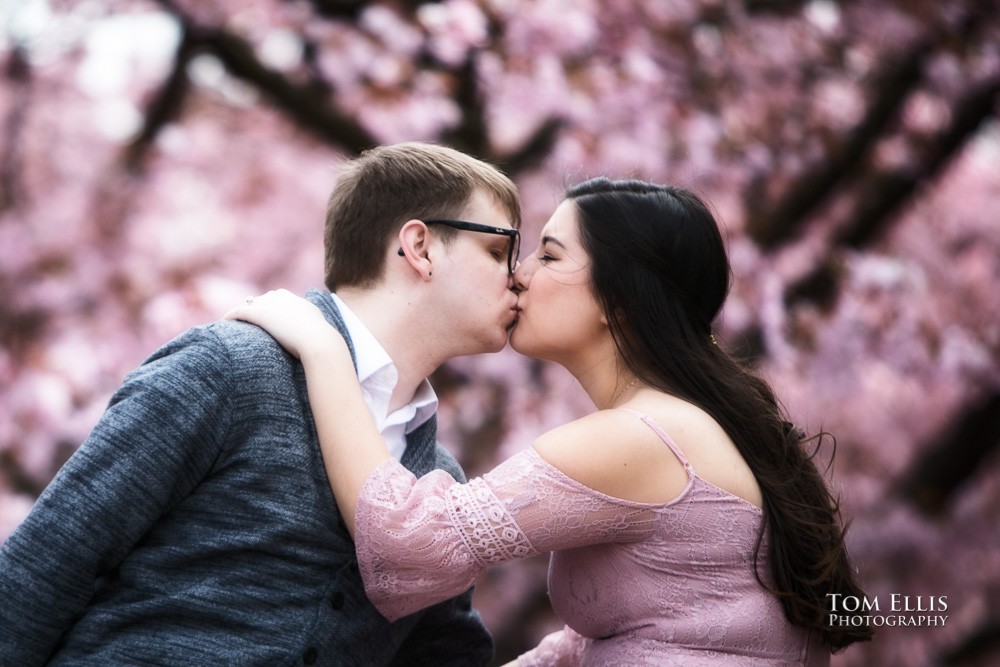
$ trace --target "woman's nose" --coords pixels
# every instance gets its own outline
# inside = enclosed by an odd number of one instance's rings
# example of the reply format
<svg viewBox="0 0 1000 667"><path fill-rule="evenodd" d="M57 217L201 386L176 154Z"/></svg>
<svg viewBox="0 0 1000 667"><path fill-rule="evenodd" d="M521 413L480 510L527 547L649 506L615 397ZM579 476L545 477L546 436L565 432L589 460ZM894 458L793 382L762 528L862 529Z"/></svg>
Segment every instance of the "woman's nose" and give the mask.
<svg viewBox="0 0 1000 667"><path fill-rule="evenodd" d="M512 289L517 292L522 291L526 289L530 281L532 273L530 266L532 262L530 257L523 262L518 262L512 275Z"/></svg>

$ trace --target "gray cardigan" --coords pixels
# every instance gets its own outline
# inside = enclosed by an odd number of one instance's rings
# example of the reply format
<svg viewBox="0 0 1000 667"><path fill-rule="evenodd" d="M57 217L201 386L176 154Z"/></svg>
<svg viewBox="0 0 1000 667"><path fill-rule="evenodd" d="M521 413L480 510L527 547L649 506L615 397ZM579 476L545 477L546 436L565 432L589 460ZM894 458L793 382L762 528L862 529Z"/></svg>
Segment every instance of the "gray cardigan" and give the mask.
<svg viewBox="0 0 1000 667"><path fill-rule="evenodd" d="M493 657L492 641L470 603L471 592L391 624L366 600L352 542L339 515L321 459L301 365L260 329L247 323L226 321L191 329L160 349L126 379L95 428L37 501L29 515L0 548L0 665L212 665L484 665ZM419 476L437 467L464 481L459 465L436 441L436 417L410 434L403 464ZM330 295L312 289L308 296L346 338L346 329Z"/></svg>

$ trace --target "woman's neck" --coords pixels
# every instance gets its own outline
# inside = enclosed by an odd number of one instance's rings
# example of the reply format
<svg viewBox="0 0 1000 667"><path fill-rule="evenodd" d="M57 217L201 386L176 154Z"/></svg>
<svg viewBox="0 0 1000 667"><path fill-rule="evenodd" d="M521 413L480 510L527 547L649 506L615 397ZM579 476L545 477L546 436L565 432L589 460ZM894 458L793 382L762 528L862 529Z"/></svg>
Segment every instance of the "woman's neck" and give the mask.
<svg viewBox="0 0 1000 667"><path fill-rule="evenodd" d="M586 358L580 358L573 362L562 364L577 380L597 408L602 410L616 407L632 396L641 384L637 377L628 369L612 343L610 349L606 348Z"/></svg>

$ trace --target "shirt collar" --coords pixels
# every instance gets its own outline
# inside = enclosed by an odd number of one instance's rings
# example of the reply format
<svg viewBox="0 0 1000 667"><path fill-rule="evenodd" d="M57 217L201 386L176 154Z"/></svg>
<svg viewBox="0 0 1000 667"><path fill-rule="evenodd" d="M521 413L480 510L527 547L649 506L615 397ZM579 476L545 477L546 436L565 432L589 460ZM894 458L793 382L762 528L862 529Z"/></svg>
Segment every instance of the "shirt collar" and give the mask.
<svg viewBox="0 0 1000 667"><path fill-rule="evenodd" d="M392 359L370 330L336 293L330 293L341 313L344 323L355 349L359 382L371 392L383 392L390 396L398 380L398 371ZM415 415L407 422L406 433L410 433L430 419L438 408L438 398L426 377L417 388L411 400L399 410L413 409Z"/></svg>

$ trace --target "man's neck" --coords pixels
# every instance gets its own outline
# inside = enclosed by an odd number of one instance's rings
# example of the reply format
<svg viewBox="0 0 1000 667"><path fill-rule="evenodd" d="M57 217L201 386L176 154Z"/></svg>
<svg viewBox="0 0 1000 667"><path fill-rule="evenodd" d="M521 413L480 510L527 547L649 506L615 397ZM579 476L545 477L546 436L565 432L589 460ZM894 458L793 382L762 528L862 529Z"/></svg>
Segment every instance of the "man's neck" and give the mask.
<svg viewBox="0 0 1000 667"><path fill-rule="evenodd" d="M406 303L400 303L392 291L386 290L363 290L348 288L337 290L337 294L372 334L389 356L398 371L398 381L393 391L389 407L391 413L410 402L422 382L439 365L420 343L429 339L420 335L418 323L413 322Z"/></svg>

